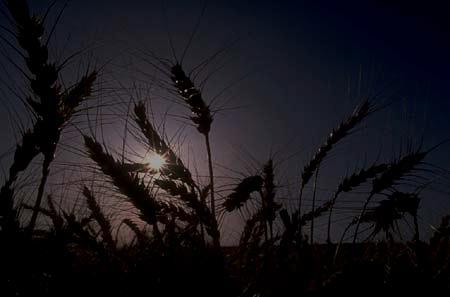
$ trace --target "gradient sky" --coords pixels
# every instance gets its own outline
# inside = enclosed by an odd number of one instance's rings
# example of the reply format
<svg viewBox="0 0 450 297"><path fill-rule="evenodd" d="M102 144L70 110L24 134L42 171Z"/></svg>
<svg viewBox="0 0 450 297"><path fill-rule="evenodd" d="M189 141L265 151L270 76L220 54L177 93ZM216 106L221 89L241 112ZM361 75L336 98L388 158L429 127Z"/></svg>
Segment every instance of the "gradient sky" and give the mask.
<svg viewBox="0 0 450 297"><path fill-rule="evenodd" d="M450 1L322 1L234 1L209 1L197 32L184 60L188 70L234 41L230 49L206 70L212 71L221 64L225 65L206 84L204 92L206 100L215 96L223 87L227 90L212 107L230 108L217 114L212 135L217 171L220 175L239 176L221 166L249 173L256 162L263 163L272 153L280 164L277 168L282 186L295 183L303 165L332 129L367 95L380 92L379 104L393 103L375 115L350 139L343 142L325 163L320 184L324 200L343 174L374 161L381 151L382 159L388 160L399 153L412 138L418 144L423 137L425 148L450 137ZM168 39L171 34L176 52L180 56L202 9L203 1L92 1L76 0L69 3L53 40L53 47L64 54L86 45L94 47L93 55L98 64L108 61L104 75L113 85L139 83L147 79L142 73L154 73L154 69L143 61L141 50L151 50L161 57L171 57ZM450 212L448 189L448 176L439 182L423 203L423 223L435 224L441 214ZM431 156L430 162L450 170L449 145L444 145ZM188 126L186 142L196 159L202 160L202 142ZM156 100L155 107L161 113L170 108L170 113L180 114L184 112L169 102L152 98ZM14 143L11 131L2 128L2 152ZM173 134L181 124L169 116L168 132ZM33 1L34 9L42 12L50 1ZM2 127L9 127L7 114L2 110ZM198 160L201 171L205 164ZM222 180L223 185L233 181ZM283 199L288 197L283 189Z"/></svg>

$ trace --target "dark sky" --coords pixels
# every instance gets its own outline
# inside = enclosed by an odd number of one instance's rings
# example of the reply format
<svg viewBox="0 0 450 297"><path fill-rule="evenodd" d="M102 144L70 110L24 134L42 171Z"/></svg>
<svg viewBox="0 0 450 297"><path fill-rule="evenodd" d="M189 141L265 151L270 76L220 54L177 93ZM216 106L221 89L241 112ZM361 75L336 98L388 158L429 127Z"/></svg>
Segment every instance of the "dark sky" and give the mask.
<svg viewBox="0 0 450 297"><path fill-rule="evenodd" d="M254 159L261 163L276 151L279 165L280 183L284 186L295 182L301 168L331 129L367 95L379 93L378 105L388 102L392 104L375 115L350 139L343 142L326 162L320 185L325 199L342 175L364 165L371 164L381 150L383 159L389 160L398 155L409 139L419 143L423 137L426 148L450 136L450 1L302 1L209 1L197 32L184 60L187 69L194 66L236 40L226 53L208 67L205 74L219 66L224 65L205 85L205 96L208 101L226 87L226 92L215 101L215 107L231 108L216 115L212 137L219 174L237 176L232 172L220 168L226 166L244 172L252 171L242 163L255 165ZM93 54L98 64L110 60L105 69L105 79L117 87L117 83L143 82L146 78L141 72L154 74L154 69L143 61L142 49L152 50L159 56L171 58L167 32L171 34L178 57L182 53L202 8L203 1L90 1L78 0L70 2L58 27L53 43L55 48L66 53L85 45L94 46ZM435 189L423 204L425 225L438 222L437 216L450 211L447 195L434 193L448 188L448 178L437 182ZM450 170L449 145L443 145L429 160ZM200 138L196 138L191 128L187 128L188 137L187 144L191 146L195 158L202 159ZM3 129L0 134L9 142L3 142L2 151L14 143L9 130ZM181 124L169 116L168 133L173 133ZM162 112L172 104L156 99L156 107ZM43 11L48 1L34 1L37 11ZM174 113L184 113L175 106L170 109ZM7 117L3 115L2 123L5 127ZM201 170L204 165L200 160L198 165Z"/></svg>

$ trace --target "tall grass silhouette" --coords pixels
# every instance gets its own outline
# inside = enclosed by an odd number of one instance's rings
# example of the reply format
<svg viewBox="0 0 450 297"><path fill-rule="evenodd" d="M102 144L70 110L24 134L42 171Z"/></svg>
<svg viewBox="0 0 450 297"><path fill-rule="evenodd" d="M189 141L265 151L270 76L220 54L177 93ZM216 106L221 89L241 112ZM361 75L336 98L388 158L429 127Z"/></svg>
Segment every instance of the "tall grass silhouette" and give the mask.
<svg viewBox="0 0 450 297"><path fill-rule="evenodd" d="M429 241L420 234L419 219L423 190L431 184L437 169L426 161L429 154L445 142L427 149L413 148L391 160L378 161L337 178L338 182L324 201L318 198L318 183L322 173L329 169L323 164L341 142L354 136L358 127L383 105L374 97L360 98L360 104L331 131L300 172L301 179L296 182L296 206L292 211L285 202L275 155L253 171L236 179L237 183L223 185L215 174L210 135L213 130L214 112L182 62L189 45L185 48L181 61L171 61L155 58L163 67L160 72L166 75L164 84L190 112L189 120L204 140L208 175L206 183L176 147L184 145L169 138L155 123L146 101L138 95L129 99L122 118L125 133L118 143L109 143L95 131L105 128L88 117L81 120L89 129L76 128L78 138L73 138L73 149L80 158L75 165L84 178L72 187L77 200L71 209L67 200L55 200L55 194L47 184L62 133L77 113L87 97L96 100L95 83L102 72L89 69L68 88L62 83L62 66L53 62L47 45L53 30L45 36L46 17L33 16L25 0L8 0L5 7L12 21L8 42L25 64L26 69L20 69L28 86L25 106L30 111L32 126L22 133L13 153L12 162L0 192L0 254L1 260L0 293L6 296L80 296L88 285L90 294L134 296L145 292L151 295L242 296L289 296L367 292L368 288L381 293L394 291L411 292L418 290L450 292L450 218L445 216ZM39 155L43 156L35 200L25 203L20 191L14 191L21 183L20 175L30 168ZM359 193L351 218L345 218L343 232L337 234L334 217L343 197L367 186L370 192ZM224 216L242 215L245 221L238 235L239 241L233 246L225 246L222 234L226 226L221 225ZM325 222L326 242L317 238L319 222ZM413 236L405 231L412 218ZM159 162L155 165L145 157L151 155ZM305 209L306 198L312 203L311 209ZM97 109L97 117L107 116ZM48 224L37 224L39 217ZM31 211L30 221L24 214ZM331 237L338 234L339 241ZM352 231L351 238L345 236Z"/></svg>

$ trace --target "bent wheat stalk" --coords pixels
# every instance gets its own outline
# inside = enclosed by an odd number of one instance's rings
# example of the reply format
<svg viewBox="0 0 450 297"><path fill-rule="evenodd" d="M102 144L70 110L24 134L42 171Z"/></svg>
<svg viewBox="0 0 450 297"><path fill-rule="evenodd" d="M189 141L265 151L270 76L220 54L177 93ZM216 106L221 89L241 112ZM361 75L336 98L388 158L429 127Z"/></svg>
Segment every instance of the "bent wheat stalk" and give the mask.
<svg viewBox="0 0 450 297"><path fill-rule="evenodd" d="M143 182L136 176L123 169L122 164L114 159L110 154L104 151L102 146L94 139L85 135L84 136L84 142L90 157L100 168L105 175L109 176L113 184L123 195L127 197L134 207L140 211L140 218L153 227L155 235L159 238L161 234L159 230L157 218L161 208L159 204Z"/></svg>
<svg viewBox="0 0 450 297"><path fill-rule="evenodd" d="M171 195L177 197L184 202L187 206L193 210L198 219L201 229L205 228L208 234L212 237L214 244L217 248L220 244L220 234L217 222L213 212L209 210L205 202L210 186L203 190L196 184L189 169L184 165L182 161L162 138L155 129L148 119L144 102L140 101L134 106L135 121L145 138L150 149L162 156L167 160L165 165L160 170L163 178L155 180L156 185ZM194 225L197 223L193 221L194 216L183 214L184 218Z"/></svg>
<svg viewBox="0 0 450 297"><path fill-rule="evenodd" d="M397 161L392 163L378 178L374 179L372 185L372 189L369 195L364 204L360 215L357 221L355 231L353 238L353 243L355 243L357 238L359 227L361 223L361 219L363 218L368 206L374 195L380 193L389 188L390 188L400 181L412 171L416 169L416 167L422 163L422 161L426 156L433 148L426 151L419 151L413 152L401 158Z"/></svg>
<svg viewBox="0 0 450 297"><path fill-rule="evenodd" d="M163 175L171 179L175 179L187 184L192 187L199 189L193 180L191 173L182 161L162 138L150 122L147 117L145 105L143 101L139 101L134 108L134 113L135 117L134 120L138 126L142 134L145 138L146 142L150 149L165 159L167 163L160 170Z"/></svg>
<svg viewBox="0 0 450 297"><path fill-rule="evenodd" d="M192 113L191 120L196 126L198 131L204 136L208 159L208 165L210 185L210 195L211 199L210 203L211 211L215 217L215 201L214 178L210 140L210 130L213 119L209 106L207 106L200 91L195 86L190 77L186 75L181 65L178 63L171 67L171 79L179 94L183 98L190 108Z"/></svg>
<svg viewBox="0 0 450 297"><path fill-rule="evenodd" d="M336 201L341 193L345 192L349 192L353 189L370 180L374 178L385 171L389 168L389 164L375 164L366 169L363 169L343 179L339 185L331 201L329 201L328 208L324 209L326 212L329 208L329 213L327 227L327 242L331 244L331 228L332 214Z"/></svg>
<svg viewBox="0 0 450 297"><path fill-rule="evenodd" d="M340 123L330 134L324 143L319 148L313 157L304 167L301 176L302 176L302 180L298 197L298 207L296 214L300 219L302 216L302 201L304 188L327 155L337 143L347 136L348 136L352 129L353 129L365 119L372 111L373 106L370 100L364 100L347 119ZM299 231L301 235L301 226L299 226Z"/></svg>

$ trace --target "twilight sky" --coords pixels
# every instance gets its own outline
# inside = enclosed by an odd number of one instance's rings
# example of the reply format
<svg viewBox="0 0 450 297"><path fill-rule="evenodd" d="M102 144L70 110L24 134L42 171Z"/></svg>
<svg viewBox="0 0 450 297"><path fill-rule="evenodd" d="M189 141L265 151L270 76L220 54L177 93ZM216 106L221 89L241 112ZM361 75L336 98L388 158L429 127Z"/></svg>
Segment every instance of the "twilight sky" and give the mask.
<svg viewBox="0 0 450 297"><path fill-rule="evenodd" d="M424 148L450 137L450 1L307 1L209 1L197 31L184 59L186 70L193 67L222 49L228 49L209 65L197 81L218 70L205 84L204 93L207 101L219 94L212 107L225 109L218 113L213 125L212 140L218 176L239 177L230 168L245 173L255 173L255 168L273 154L278 165L281 198L295 197L297 178L302 167L331 130L367 95L380 93L377 104L392 103L376 114L351 137L340 144L325 163L319 184L321 199L325 200L343 175L372 162L380 155L380 159L389 160L398 155L412 139L417 145L423 138ZM161 121L165 111L169 114L166 120L167 134L172 137L183 124L176 115L186 114L186 110L167 100L162 99L164 91L157 88L148 76L157 73L145 60L144 52L152 51L159 57L171 58L168 35L172 36L175 51L180 58L202 8L203 1L124 1L104 0L92 1L78 0L69 2L52 41L57 54L67 55L84 46L90 46L91 60L100 65L106 64L103 78L108 90L102 96L127 101L129 95L117 91L121 86L132 87L152 86L149 95L154 102L156 122ZM439 216L450 211L448 192L449 176L441 177L422 203L422 218L425 228L439 220ZM192 127L184 127L183 153L201 172L205 167L202 142ZM1 109L1 120L1 152L5 152L14 143L7 113ZM429 161L450 170L449 144L432 153ZM50 1L39 0L32 3L37 11L44 11ZM0 88L3 98L9 94L3 70ZM112 131L106 136L113 147L120 138ZM225 185L236 181L225 178L218 182ZM10 67L2 55L2 67ZM227 236L233 241L233 226ZM8 104L14 105L14 98L9 98Z"/></svg>

